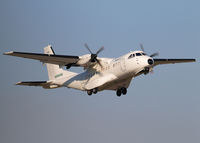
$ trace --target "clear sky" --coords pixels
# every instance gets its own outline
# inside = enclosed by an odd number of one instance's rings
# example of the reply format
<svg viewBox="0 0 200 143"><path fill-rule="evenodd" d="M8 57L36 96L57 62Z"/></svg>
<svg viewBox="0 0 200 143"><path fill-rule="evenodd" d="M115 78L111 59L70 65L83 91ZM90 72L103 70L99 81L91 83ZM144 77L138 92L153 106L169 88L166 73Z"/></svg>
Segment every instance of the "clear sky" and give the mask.
<svg viewBox="0 0 200 143"><path fill-rule="evenodd" d="M42 0L0 0L0 64L1 68L0 73L1 84L0 89L0 143L75 143L79 142L86 143L100 143L104 142L115 143L124 142L147 143L200 143L200 96L199 92L200 70L199 62L200 48L200 0L97 0L64 0L60 1ZM43 47L51 43L57 54L80 55L89 53L84 47L84 43L88 43L88 44L94 52L100 47L104 45L105 49L99 56L104 57L117 57L131 51L139 49L139 44L143 43L146 52L150 54L154 52L160 52L160 58L196 58L198 62L186 64L166 65L155 67L153 74L138 77L133 80L128 90L127 96L117 97L113 91L104 91L90 97L85 92L64 88L50 90L46 90L38 87L23 87L13 85L18 81L41 80L48 80L46 68L41 63L37 61L6 56L1 54L9 50L31 52L43 52ZM81 68L71 70L78 72L83 72Z"/></svg>

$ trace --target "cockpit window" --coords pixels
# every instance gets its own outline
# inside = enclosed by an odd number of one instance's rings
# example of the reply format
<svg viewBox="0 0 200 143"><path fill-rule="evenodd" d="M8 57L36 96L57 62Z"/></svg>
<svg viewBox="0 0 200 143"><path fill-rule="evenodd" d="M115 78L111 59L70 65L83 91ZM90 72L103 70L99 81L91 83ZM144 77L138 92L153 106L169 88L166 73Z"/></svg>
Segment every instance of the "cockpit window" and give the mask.
<svg viewBox="0 0 200 143"><path fill-rule="evenodd" d="M128 58L129 59L135 57L135 54L131 54Z"/></svg>
<svg viewBox="0 0 200 143"><path fill-rule="evenodd" d="M129 59L133 57L132 53L128 58Z"/></svg>
<svg viewBox="0 0 200 143"><path fill-rule="evenodd" d="M142 54L140 53L136 53L136 56L142 56Z"/></svg>

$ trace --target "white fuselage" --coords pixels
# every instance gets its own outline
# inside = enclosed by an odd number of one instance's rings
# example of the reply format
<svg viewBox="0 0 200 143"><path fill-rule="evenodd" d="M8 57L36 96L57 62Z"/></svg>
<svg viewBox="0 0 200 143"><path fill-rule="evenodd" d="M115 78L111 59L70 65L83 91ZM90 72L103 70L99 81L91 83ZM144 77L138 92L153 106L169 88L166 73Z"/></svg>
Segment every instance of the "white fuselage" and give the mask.
<svg viewBox="0 0 200 143"><path fill-rule="evenodd" d="M95 71L90 68L82 73L78 74L73 74L63 77L57 78L54 82L54 84L61 86L63 86L80 90L89 90L89 89L97 86L99 86L94 84L98 84L106 82L109 82L103 85L98 87L98 91L105 90L115 90L121 87L126 87L127 89L132 78L137 76L139 72L146 68L146 67L151 68L151 66L148 62L148 60L153 58L146 55L142 55L136 56L136 53L144 53L141 51L134 51L122 56L118 58L112 59L101 58L101 63L103 66L101 67L97 65L97 67L94 67ZM134 57L130 55L134 54Z"/></svg>

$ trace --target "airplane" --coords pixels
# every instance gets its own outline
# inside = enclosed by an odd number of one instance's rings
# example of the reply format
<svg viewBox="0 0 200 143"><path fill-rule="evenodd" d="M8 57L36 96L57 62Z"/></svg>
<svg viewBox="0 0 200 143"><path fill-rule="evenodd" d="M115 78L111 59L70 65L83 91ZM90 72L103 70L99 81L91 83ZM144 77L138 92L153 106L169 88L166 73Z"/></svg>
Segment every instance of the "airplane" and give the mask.
<svg viewBox="0 0 200 143"><path fill-rule="evenodd" d="M49 80L45 81L29 81L17 82L16 85L31 86L40 86L46 89L52 89L62 87L66 87L75 89L83 91L86 91L88 95L96 94L98 92L105 90L112 90L116 91L116 96L127 95L127 89L134 78L138 76L143 74L145 75L153 71L153 67L164 64L170 64L191 62L195 62L195 59L169 59L153 58L159 54L155 53L148 55L144 52L143 44L140 45L141 50L135 51L130 52L117 58L102 58L98 57L99 53L105 49L102 46L96 53L92 53L92 52L86 43L85 46L90 53L85 55L80 56L64 55L56 55L51 45L44 48L44 54L40 53L36 53L18 52L12 51L4 53L4 55L14 56L31 59L38 60L41 62L46 64L48 73ZM71 67L84 67L84 72L80 73L77 73L69 71ZM66 70L62 68L66 66Z"/></svg>

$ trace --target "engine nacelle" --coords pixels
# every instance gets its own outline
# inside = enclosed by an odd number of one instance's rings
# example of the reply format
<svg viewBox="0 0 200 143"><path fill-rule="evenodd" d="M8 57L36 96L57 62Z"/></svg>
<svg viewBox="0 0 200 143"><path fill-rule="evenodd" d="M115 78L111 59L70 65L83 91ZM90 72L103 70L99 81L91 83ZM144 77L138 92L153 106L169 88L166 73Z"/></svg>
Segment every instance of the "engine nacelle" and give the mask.
<svg viewBox="0 0 200 143"><path fill-rule="evenodd" d="M91 62L90 63L91 55L90 54L86 54L86 55L81 56L80 55L79 60L76 64L82 66L88 66Z"/></svg>

